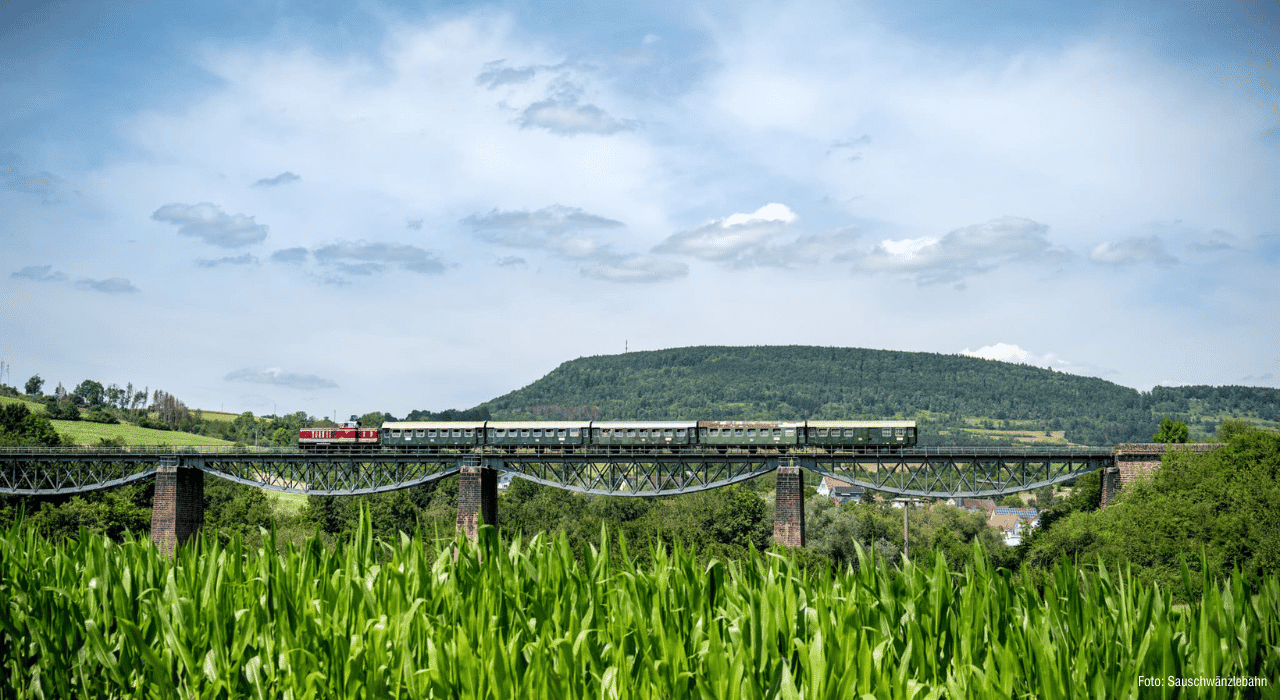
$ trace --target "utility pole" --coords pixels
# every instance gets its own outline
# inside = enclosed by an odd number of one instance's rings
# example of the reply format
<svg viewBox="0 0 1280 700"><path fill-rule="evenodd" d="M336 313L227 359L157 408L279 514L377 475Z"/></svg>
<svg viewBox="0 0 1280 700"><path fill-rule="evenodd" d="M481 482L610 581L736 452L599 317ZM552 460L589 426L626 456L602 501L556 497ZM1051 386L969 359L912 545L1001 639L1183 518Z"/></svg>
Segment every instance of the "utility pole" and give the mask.
<svg viewBox="0 0 1280 700"><path fill-rule="evenodd" d="M903 556L904 560L909 558L909 530L908 515L909 501L904 501L903 509L904 515L904 543Z"/></svg>

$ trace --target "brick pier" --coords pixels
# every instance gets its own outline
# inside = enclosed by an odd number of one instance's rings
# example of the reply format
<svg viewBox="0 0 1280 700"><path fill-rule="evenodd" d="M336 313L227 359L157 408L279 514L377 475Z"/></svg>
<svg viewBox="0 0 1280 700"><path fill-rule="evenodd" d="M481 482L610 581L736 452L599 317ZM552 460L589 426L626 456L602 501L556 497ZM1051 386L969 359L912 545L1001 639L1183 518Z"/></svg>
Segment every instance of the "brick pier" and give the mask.
<svg viewBox="0 0 1280 700"><path fill-rule="evenodd" d="M805 547L804 489L802 468L793 466L777 467L775 510L775 520L773 540L780 545L791 547Z"/></svg>
<svg viewBox="0 0 1280 700"><path fill-rule="evenodd" d="M458 531L465 533L468 539L473 541L477 539L482 519L483 524L496 526L498 522L497 503L497 470L487 466L463 466L458 476L459 481L458 504L456 526Z"/></svg>
<svg viewBox="0 0 1280 700"><path fill-rule="evenodd" d="M1114 501L1120 490L1137 479L1146 477L1160 467L1163 455L1170 450L1182 450L1198 453L1211 452L1223 446L1219 443L1132 443L1118 445L1115 449L1115 465L1104 470L1102 476L1102 486L1101 507L1106 507Z"/></svg>
<svg viewBox="0 0 1280 700"><path fill-rule="evenodd" d="M176 553L176 549L196 534L203 524L204 492L204 472L196 468L167 465L161 465L157 470L154 495L151 534L153 541L161 551L171 556Z"/></svg>

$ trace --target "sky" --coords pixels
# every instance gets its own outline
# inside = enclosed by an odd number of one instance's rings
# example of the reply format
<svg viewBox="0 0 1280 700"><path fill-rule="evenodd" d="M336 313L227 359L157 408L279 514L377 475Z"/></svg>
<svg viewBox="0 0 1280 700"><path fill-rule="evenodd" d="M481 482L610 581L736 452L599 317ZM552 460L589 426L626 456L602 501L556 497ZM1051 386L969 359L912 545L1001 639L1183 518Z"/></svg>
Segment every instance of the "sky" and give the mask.
<svg viewBox="0 0 1280 700"><path fill-rule="evenodd" d="M1187 384L1280 386L1280 4L1269 2L573 2L558 0L498 2L49 2L0 0L0 353L5 383L21 388L32 374L71 390L84 379L167 391L197 409L327 416L469 407L527 385L572 358L697 345L817 345L974 355L1093 376L1138 389Z"/></svg>

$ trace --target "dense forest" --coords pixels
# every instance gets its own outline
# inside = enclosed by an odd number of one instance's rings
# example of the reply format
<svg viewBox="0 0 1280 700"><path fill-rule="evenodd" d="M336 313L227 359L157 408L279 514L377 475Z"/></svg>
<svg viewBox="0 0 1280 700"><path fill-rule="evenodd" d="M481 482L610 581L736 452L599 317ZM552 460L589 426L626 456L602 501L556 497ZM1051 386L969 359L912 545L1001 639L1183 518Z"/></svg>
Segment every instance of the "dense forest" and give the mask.
<svg viewBox="0 0 1280 700"><path fill-rule="evenodd" d="M496 419L773 419L778 420L915 418L921 422L924 443L972 443L973 436L954 430L968 419L981 418L986 426L1013 426L1066 431L1067 440L1079 444L1105 445L1150 440L1155 426L1166 416L1190 425L1193 439L1212 437L1223 418L1244 418L1266 423L1280 421L1280 390L1254 387L1158 387L1145 393L1100 379L959 355L807 346L730 347L706 346L583 358L567 362L532 384L471 409L468 413L490 415Z"/></svg>

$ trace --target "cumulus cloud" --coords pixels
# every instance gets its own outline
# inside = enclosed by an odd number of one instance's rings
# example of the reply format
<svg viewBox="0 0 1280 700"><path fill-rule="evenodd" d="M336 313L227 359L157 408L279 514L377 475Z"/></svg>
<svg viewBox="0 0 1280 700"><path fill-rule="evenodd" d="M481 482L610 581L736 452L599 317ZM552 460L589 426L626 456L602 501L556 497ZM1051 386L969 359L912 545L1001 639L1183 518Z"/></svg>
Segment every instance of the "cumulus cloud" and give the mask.
<svg viewBox="0 0 1280 700"><path fill-rule="evenodd" d="M122 278L111 278L103 280L82 279L76 283L78 288L112 294L135 293L139 291L128 279Z"/></svg>
<svg viewBox="0 0 1280 700"><path fill-rule="evenodd" d="M152 219L178 226L178 234L199 238L212 245L231 248L258 243L267 238L268 226L255 223L254 217L242 214L228 215L219 206L206 202L190 205L174 203L160 207L152 215Z"/></svg>
<svg viewBox="0 0 1280 700"><path fill-rule="evenodd" d="M760 257L756 254L786 231L799 218L790 208L781 203L769 203L750 213L736 213L725 218L711 221L693 229L675 233L652 250L657 253L673 253L693 256L705 260L746 262Z"/></svg>
<svg viewBox="0 0 1280 700"><path fill-rule="evenodd" d="M502 59L486 63L481 73L476 76L475 80L476 84L492 90L500 86L525 83L533 78L543 66L526 66L518 68L505 66L506 60Z"/></svg>
<svg viewBox="0 0 1280 700"><path fill-rule="evenodd" d="M275 251L271 254L270 259L274 262L290 264L301 264L307 261L310 252L304 247L294 247Z"/></svg>
<svg viewBox="0 0 1280 700"><path fill-rule="evenodd" d="M226 265L251 265L259 263L258 259L252 255L247 253L239 256L229 257L224 257L216 259L197 259L196 266L203 268L213 268Z"/></svg>
<svg viewBox="0 0 1280 700"><path fill-rule="evenodd" d="M260 179L253 184L252 187L273 187L291 183L300 180L300 176L290 171L285 171L274 177Z"/></svg>
<svg viewBox="0 0 1280 700"><path fill-rule="evenodd" d="M381 273L394 266L407 271L425 274L442 274L445 270L445 264L435 253L407 244L352 242L342 241L313 250L312 254L317 262L330 267L342 274L365 276Z"/></svg>
<svg viewBox="0 0 1280 700"><path fill-rule="evenodd" d="M0 189L32 195L38 198L45 204L58 204L65 200L71 192L68 182L63 178L47 171L39 171L27 167L22 159L15 153L5 153L0 159Z"/></svg>
<svg viewBox="0 0 1280 700"><path fill-rule="evenodd" d="M1088 256L1093 263L1111 265L1125 265L1148 262L1160 265L1170 265L1179 261L1166 251L1163 242L1159 236L1154 235L1146 237L1132 237L1116 242L1104 242L1093 248Z"/></svg>
<svg viewBox="0 0 1280 700"><path fill-rule="evenodd" d="M625 226L620 222L586 212L579 208L554 205L535 211L502 211L495 209L486 214L469 216L461 222L470 228L483 240L505 246L543 250L571 259L588 259L614 256L609 246L589 231L619 229Z"/></svg>
<svg viewBox="0 0 1280 700"><path fill-rule="evenodd" d="M558 135L571 136L582 134L606 135L638 129L641 124L637 121L614 118L598 106L591 104L579 104L577 98L571 95L547 98L531 104L522 111L517 123L523 128L541 128Z"/></svg>
<svg viewBox="0 0 1280 700"><path fill-rule="evenodd" d="M854 261L857 269L873 272L896 272L910 275L921 285L958 282L969 275L984 273L1009 262L1062 262L1071 256L1064 247L1051 245L1047 237L1048 226L1024 218L1004 217L999 219L954 230L939 238L925 237L914 239L884 240L878 243L862 258Z"/></svg>
<svg viewBox="0 0 1280 700"><path fill-rule="evenodd" d="M582 268L583 276L595 279L614 282L653 282L673 279L687 276L688 266L682 263L644 255L629 255L607 260Z"/></svg>
<svg viewBox="0 0 1280 700"><path fill-rule="evenodd" d="M313 375L306 375L285 371L279 368L270 368L259 370L245 368L230 372L223 379L227 381L237 381L280 386L302 390L308 390L338 388L338 384L332 380Z"/></svg>
<svg viewBox="0 0 1280 700"><path fill-rule="evenodd" d="M51 265L45 265L41 266L31 266L25 267L18 271L11 273L10 278L27 279L35 281L48 282L55 282L67 279L65 274L53 270Z"/></svg>
<svg viewBox="0 0 1280 700"><path fill-rule="evenodd" d="M1067 360L1052 352L1039 355L1023 349L1015 344L1009 344L1001 342L975 350L965 349L959 354L983 359L1048 368L1080 375L1097 376L1113 374L1115 370L1110 370Z"/></svg>

